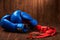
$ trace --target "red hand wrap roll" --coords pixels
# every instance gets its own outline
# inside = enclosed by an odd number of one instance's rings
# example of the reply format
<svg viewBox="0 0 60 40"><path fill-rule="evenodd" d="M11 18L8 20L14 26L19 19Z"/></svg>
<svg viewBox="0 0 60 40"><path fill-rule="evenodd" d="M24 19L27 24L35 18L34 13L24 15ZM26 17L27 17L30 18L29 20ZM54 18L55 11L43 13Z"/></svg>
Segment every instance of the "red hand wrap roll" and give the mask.
<svg viewBox="0 0 60 40"><path fill-rule="evenodd" d="M39 32L32 32L28 35L31 35L27 37L29 38L42 38L50 36L52 36L56 33L56 29L54 28L45 26L37 25L36 28ZM40 33L41 31L42 33L43 34ZM35 34L35 35L34 36L34 34ZM36 35L37 35L37 36L36 37Z"/></svg>

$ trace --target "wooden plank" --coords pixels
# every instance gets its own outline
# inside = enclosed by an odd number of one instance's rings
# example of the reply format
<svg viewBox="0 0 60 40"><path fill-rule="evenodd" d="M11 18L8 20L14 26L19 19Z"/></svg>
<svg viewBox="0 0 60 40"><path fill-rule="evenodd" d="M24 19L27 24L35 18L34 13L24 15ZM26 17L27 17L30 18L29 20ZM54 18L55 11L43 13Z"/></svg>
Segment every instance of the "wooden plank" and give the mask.
<svg viewBox="0 0 60 40"><path fill-rule="evenodd" d="M15 0L17 1L16 3L16 7L17 11L18 9L23 11L24 9L23 10L24 6L24 0Z"/></svg>
<svg viewBox="0 0 60 40"><path fill-rule="evenodd" d="M8 13L10 13L10 7L11 9L10 5L11 7L10 2L10 0L6 0L5 2L4 0L4 10L5 14Z"/></svg>
<svg viewBox="0 0 60 40"><path fill-rule="evenodd" d="M57 22L59 23L56 24L60 24L60 0L56 0L57 4L56 3L57 9L57 16L56 14L57 18Z"/></svg>
<svg viewBox="0 0 60 40"><path fill-rule="evenodd" d="M43 6L44 8L44 3L43 2L45 1L41 0L38 0L37 5L37 11L38 15L37 13L38 16L37 17L40 25L41 24L43 23L43 16L44 12L43 8L44 10Z"/></svg>
<svg viewBox="0 0 60 40"><path fill-rule="evenodd" d="M22 2L22 8L23 10L22 11L26 12L32 16L32 5L33 7L32 2L31 0L25 0L23 1Z"/></svg>
<svg viewBox="0 0 60 40"><path fill-rule="evenodd" d="M38 19L40 25L41 24L49 24L53 23L51 24L58 23L59 23L59 19L60 21L59 16L60 18L59 13L57 14L58 11L56 10L60 10L58 8L60 7L57 8L56 4L57 5L56 3L59 3L54 0L14 0L10 1L12 0L6 0L8 1L4 0L5 1L1 0L0 3L1 7L0 5L0 15L1 13L0 18L7 13L12 13L14 11L19 9L26 12L30 14L33 18ZM47 21L46 22L46 20L47 20ZM58 22L57 23L57 21L58 21Z"/></svg>
<svg viewBox="0 0 60 40"><path fill-rule="evenodd" d="M55 6L56 8L55 3L56 5L55 0L38 0L38 4L37 7L38 5L37 11L38 9L37 13L38 11L38 16L39 24L44 24L42 25L47 24L45 25L49 24L48 25L52 23L53 24L57 22L55 22L56 20L55 16L56 12ZM39 10L40 10L40 11L39 12Z"/></svg>
<svg viewBox="0 0 60 40"><path fill-rule="evenodd" d="M14 12L15 11L17 6L16 5L16 0L12 0L10 3L11 7L10 5L11 9L10 8L11 12L11 15L13 11Z"/></svg>
<svg viewBox="0 0 60 40"><path fill-rule="evenodd" d="M33 16L36 20L37 18L37 0L33 0Z"/></svg>
<svg viewBox="0 0 60 40"><path fill-rule="evenodd" d="M4 3L3 5L3 0L0 0L0 19L4 14L2 13L4 13L3 9Z"/></svg>

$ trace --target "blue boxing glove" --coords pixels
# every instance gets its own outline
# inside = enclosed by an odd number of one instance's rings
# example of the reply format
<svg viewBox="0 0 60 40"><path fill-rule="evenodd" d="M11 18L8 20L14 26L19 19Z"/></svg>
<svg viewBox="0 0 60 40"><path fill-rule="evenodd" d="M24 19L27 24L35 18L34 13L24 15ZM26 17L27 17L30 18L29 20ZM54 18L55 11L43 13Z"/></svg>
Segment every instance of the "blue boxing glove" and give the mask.
<svg viewBox="0 0 60 40"><path fill-rule="evenodd" d="M22 19L20 15L21 13L21 11L20 10L16 10L16 11L12 13L10 20L15 23L22 23Z"/></svg>
<svg viewBox="0 0 60 40"><path fill-rule="evenodd" d="M36 26L38 23L36 20L31 17L28 13L20 11L21 10L17 10L14 12L13 13L11 16L11 21L15 23L23 23L21 22L26 20L29 21L32 26Z"/></svg>
<svg viewBox="0 0 60 40"><path fill-rule="evenodd" d="M33 19L30 21L30 23L33 27L37 25L38 25L38 24L37 20Z"/></svg>
<svg viewBox="0 0 60 40"><path fill-rule="evenodd" d="M26 28L24 23L22 21L25 21L26 20L29 21L32 26L33 27L37 25L39 23L34 19L30 16L30 15L25 12L19 11L21 10L16 10L15 13L14 11L12 15L6 15L3 17L2 17L1 21L1 25L4 29L12 31L19 30L24 31L22 32L27 32L28 30L28 28ZM27 24L28 24L28 23L27 22ZM23 19L24 19L24 20L23 20Z"/></svg>
<svg viewBox="0 0 60 40"><path fill-rule="evenodd" d="M27 32L28 31L28 27L27 29L25 25L26 24L21 23L17 24L17 29L18 31Z"/></svg>
<svg viewBox="0 0 60 40"><path fill-rule="evenodd" d="M12 31L16 31L16 30L20 31L27 32L27 30L28 29L24 28L24 24L22 23L14 23L10 21L10 15L4 15L6 16L2 17L1 22L2 29L3 28L6 30ZM21 30L19 30L19 29L20 29Z"/></svg>
<svg viewBox="0 0 60 40"><path fill-rule="evenodd" d="M38 24L37 20L33 19L29 14L25 12L21 12L21 16L24 20L28 20L33 27L37 25Z"/></svg>
<svg viewBox="0 0 60 40"><path fill-rule="evenodd" d="M33 19L29 14L25 12L21 12L21 17L24 19L29 21Z"/></svg>
<svg viewBox="0 0 60 40"><path fill-rule="evenodd" d="M5 30L15 31L17 27L16 28L16 24L14 24L11 22L10 21L10 15L5 15L3 18L2 16L1 23L2 28L7 29Z"/></svg>

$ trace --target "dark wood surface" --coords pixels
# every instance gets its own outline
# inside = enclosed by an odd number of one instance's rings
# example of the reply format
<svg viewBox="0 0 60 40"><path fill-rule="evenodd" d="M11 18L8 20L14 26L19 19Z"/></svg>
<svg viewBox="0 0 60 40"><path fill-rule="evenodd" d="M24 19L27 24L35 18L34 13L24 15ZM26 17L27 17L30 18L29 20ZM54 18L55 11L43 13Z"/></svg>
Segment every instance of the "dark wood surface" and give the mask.
<svg viewBox="0 0 60 40"><path fill-rule="evenodd" d="M55 28L57 29L57 33L53 36L44 38L36 39L29 39L25 38L27 37L29 33L22 33L12 32L8 32L4 31L0 26L0 40L60 40L60 26L56 26Z"/></svg>
<svg viewBox="0 0 60 40"><path fill-rule="evenodd" d="M6 14L9 14L7 13L12 14L12 12L16 11L14 10L18 10L18 9L28 13L29 14L34 18L37 20L38 20L39 24L44 25L49 25L60 24L60 10L59 12L60 8L60 1L58 0L0 0L0 18Z"/></svg>
<svg viewBox="0 0 60 40"><path fill-rule="evenodd" d="M0 20L4 15L8 14L12 14L13 11L14 13L14 11L19 9L23 11L28 13L29 14L34 18L37 20L38 20L39 24L44 25L56 26L58 34L57 32L57 35L53 36L54 37L50 37L39 39L32 39L35 40L60 40L60 29L59 31L60 28L60 0L0 0ZM27 34L23 33L25 34L20 33L16 33L6 32L2 30L4 29L0 28L0 40L32 40L30 39L26 39L25 36L28 36L28 32ZM59 26L57 26L58 24Z"/></svg>

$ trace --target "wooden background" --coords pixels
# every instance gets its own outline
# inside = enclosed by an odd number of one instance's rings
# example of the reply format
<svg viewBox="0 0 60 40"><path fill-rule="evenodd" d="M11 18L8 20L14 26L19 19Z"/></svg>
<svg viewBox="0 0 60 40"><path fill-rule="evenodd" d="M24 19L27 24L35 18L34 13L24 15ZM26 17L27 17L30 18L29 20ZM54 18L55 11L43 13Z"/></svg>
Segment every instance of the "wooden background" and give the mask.
<svg viewBox="0 0 60 40"><path fill-rule="evenodd" d="M34 18L38 20L39 24L44 25L52 25L59 24L60 22L60 17L59 19L60 16L59 9L60 11L59 7L60 9L59 3L60 5L59 0L0 0L0 18L4 15L8 13L10 14L14 11L19 9L26 12L32 16Z"/></svg>
<svg viewBox="0 0 60 40"><path fill-rule="evenodd" d="M14 13L14 11L19 9L23 11L28 13L29 14L34 18L37 20L38 20L39 24L44 25L59 25L60 23L60 0L0 0L0 17L1 19L4 15L10 13L8 14L12 14L13 11ZM0 32L0 38L8 38L7 39L8 40L10 37L10 40L11 40L15 39L16 36L18 36L16 40L20 37L22 36L22 38L18 40L24 40L24 35L26 34L22 34L12 33L8 33L1 31L0 30L1 34ZM54 37L52 38L54 39L50 38L44 39L45 40L50 40L48 39L54 40L59 40L59 36L60 35L57 36L58 38ZM60 28L60 27L56 27L56 28ZM58 31L60 32L59 29ZM1 36L4 35L6 36ZM2 29L1 28L1 30L2 30ZM9 35L10 35L10 36L9 37ZM13 38L14 39L12 39L12 38ZM4 39L4 40L5 40L5 39Z"/></svg>

